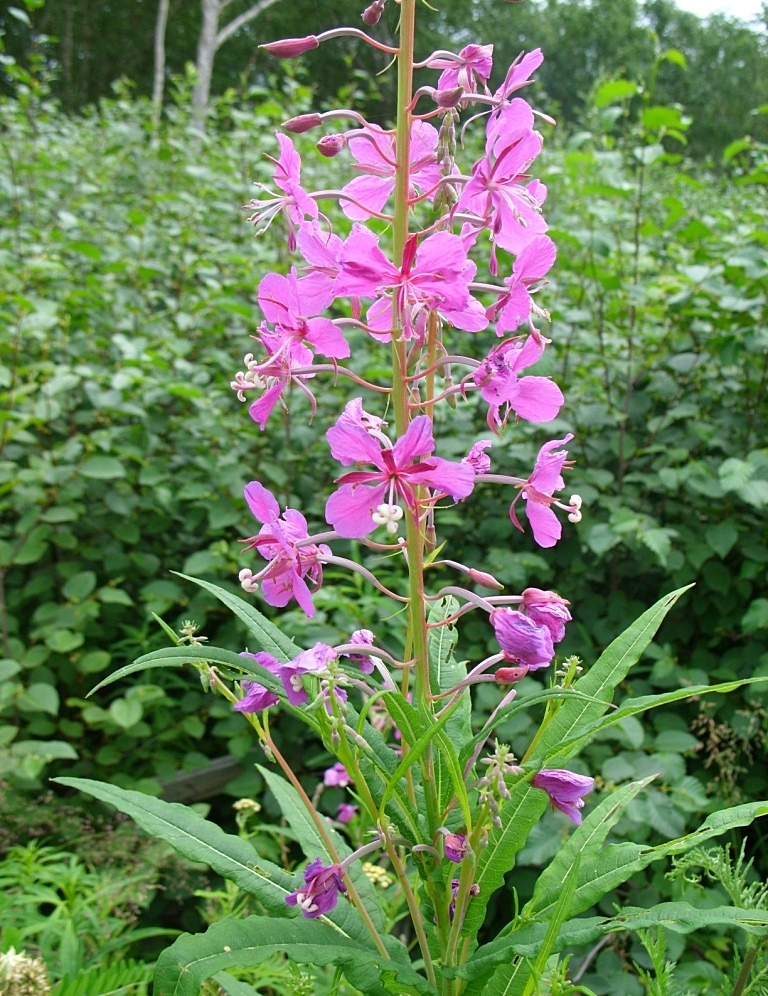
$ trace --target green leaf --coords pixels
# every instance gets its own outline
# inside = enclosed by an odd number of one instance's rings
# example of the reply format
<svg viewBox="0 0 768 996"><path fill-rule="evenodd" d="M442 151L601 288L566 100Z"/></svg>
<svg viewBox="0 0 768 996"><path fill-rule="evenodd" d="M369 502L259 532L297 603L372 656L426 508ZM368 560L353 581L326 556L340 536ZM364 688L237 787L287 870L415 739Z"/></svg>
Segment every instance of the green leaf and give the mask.
<svg viewBox="0 0 768 996"><path fill-rule="evenodd" d="M59 693L54 686L44 682L36 682L31 684L22 693L18 700L19 709L26 712L44 712L54 716L58 715L59 707Z"/></svg>
<svg viewBox="0 0 768 996"><path fill-rule="evenodd" d="M84 633L63 629L56 629L45 637L45 645L55 652L63 654L67 654L81 646L85 640Z"/></svg>
<svg viewBox="0 0 768 996"><path fill-rule="evenodd" d="M708 545L720 558L725 558L738 540L739 534L737 528L730 522L724 522L708 527L705 531L705 537Z"/></svg>
<svg viewBox="0 0 768 996"><path fill-rule="evenodd" d="M744 633L753 633L760 630L768 629L768 598L757 598L752 601L741 619L741 626Z"/></svg>
<svg viewBox="0 0 768 996"><path fill-rule="evenodd" d="M761 936L768 934L768 911L760 909L745 909L729 906L724 906L713 908L699 908L684 902L667 902L655 905L651 910L634 907L628 907L622 910L621 914L608 921L606 926L611 930L624 929L634 931L662 926L685 934L706 927L740 927L750 934Z"/></svg>
<svg viewBox="0 0 768 996"><path fill-rule="evenodd" d="M260 857L249 843L236 835L227 834L216 825L205 820L191 809L178 803L170 803L132 790L128 790L90 779L63 777L53 781L94 796L132 817L139 826L150 834L166 841L180 854L192 861L205 863L222 876L229 879L246 892L257 897L272 917L287 917L290 908L285 904L285 898L294 888L294 879L278 867Z"/></svg>
<svg viewBox="0 0 768 996"><path fill-rule="evenodd" d="M602 84L598 89L594 99L594 107L601 108L626 100L634 96L638 93L638 87L636 83L627 80L617 79Z"/></svg>
<svg viewBox="0 0 768 996"><path fill-rule="evenodd" d="M17 757L33 757L43 759L46 763L55 760L76 760L78 756L74 748L68 743L61 741L43 741L28 740L14 742L8 750L11 755Z"/></svg>
<svg viewBox="0 0 768 996"><path fill-rule="evenodd" d="M269 652L281 662L286 662L295 658L301 653L301 648L295 644L264 616L243 599L210 582L187 575L174 572L179 576L198 585L213 594L245 623L249 631L257 641L257 647L249 647L250 651L257 650Z"/></svg>
<svg viewBox="0 0 768 996"><path fill-rule="evenodd" d="M134 726L142 719L143 713L143 709L140 703L134 699L130 700L122 699L117 699L112 702L109 707L109 713L114 722L124 729L129 729Z"/></svg>
<svg viewBox="0 0 768 996"><path fill-rule="evenodd" d="M404 948L392 938L387 939L388 948L397 950L397 957L388 959L375 948L345 937L327 923L300 917L279 921L259 916L252 916L242 920L228 920L213 925L203 934L194 935L184 934L159 957L155 977L154 996L198 996L202 983L219 971L237 967L253 967L283 952L298 964L339 965L349 982L368 996L387 996L404 993L420 996L436 996L436 991L403 957Z"/></svg>
<svg viewBox="0 0 768 996"><path fill-rule="evenodd" d="M85 460L79 469L80 474L85 477L93 479L106 480L110 480L122 478L126 476L126 471L122 462L115 457L105 456L97 456Z"/></svg>
<svg viewBox="0 0 768 996"><path fill-rule="evenodd" d="M95 589L97 582L96 574L92 571L81 571L68 579L62 589L62 593L68 600L75 601L81 601L89 596Z"/></svg>

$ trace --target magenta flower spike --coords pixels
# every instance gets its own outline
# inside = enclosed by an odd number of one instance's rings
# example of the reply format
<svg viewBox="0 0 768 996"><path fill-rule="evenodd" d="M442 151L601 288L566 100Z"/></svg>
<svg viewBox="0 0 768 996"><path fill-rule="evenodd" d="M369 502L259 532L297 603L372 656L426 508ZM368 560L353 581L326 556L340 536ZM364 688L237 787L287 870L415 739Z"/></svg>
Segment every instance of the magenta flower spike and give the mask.
<svg viewBox="0 0 768 996"><path fill-rule="evenodd" d="M562 532L561 524L551 507L552 503L570 512L572 508L559 502L554 498L554 492L561 490L565 486L561 473L567 462L567 450L556 450L571 440L574 435L568 434L561 439L548 442L541 447L532 473L524 485L521 494L526 503L526 511L536 543L545 548L553 547L560 539ZM522 530L516 516L514 506L520 494L510 508L510 517L514 525Z"/></svg>
<svg viewBox="0 0 768 996"><path fill-rule="evenodd" d="M343 879L343 867L337 863L323 868L322 858L317 858L304 869L305 887L289 894L285 900L288 905L298 907L305 918L316 918L332 911L337 904L339 894L346 891Z"/></svg>
<svg viewBox="0 0 768 996"><path fill-rule="evenodd" d="M575 823L580 825L582 821L581 810L584 805L583 797L590 793L594 786L594 778L577 774L561 769L543 769L534 776L531 783L533 787L541 789L549 795L552 806L562 812Z"/></svg>
<svg viewBox="0 0 768 996"><path fill-rule="evenodd" d="M475 476L472 467L432 456L435 447L431 420L426 416L418 416L412 421L405 434L392 445L387 445L350 419L341 418L326 434L333 456L347 467L355 463L374 464L376 471L356 471L343 475L336 481L342 486L327 499L326 519L339 535L348 538L363 538L380 525L386 525L390 533L395 533L403 512L400 501L415 519L422 513L416 491L421 487L429 488L433 492L427 503L431 504L448 494L456 501L468 496L473 489Z"/></svg>
<svg viewBox="0 0 768 996"><path fill-rule="evenodd" d="M497 640L505 658L509 661L532 670L536 670L548 666L554 657L554 648L552 636L548 628L539 624L519 611L506 607L492 610L490 617Z"/></svg>
<svg viewBox="0 0 768 996"><path fill-rule="evenodd" d="M247 582L260 581L265 602L282 608L294 597L308 617L315 613L307 577L315 590L322 584L322 560L332 554L329 547L306 542L309 538L306 520L298 511L287 508L281 517L279 505L273 495L258 482L253 481L245 487L245 497L254 516L263 526L258 535L246 540L246 549L256 549L270 564L254 578L248 577Z"/></svg>

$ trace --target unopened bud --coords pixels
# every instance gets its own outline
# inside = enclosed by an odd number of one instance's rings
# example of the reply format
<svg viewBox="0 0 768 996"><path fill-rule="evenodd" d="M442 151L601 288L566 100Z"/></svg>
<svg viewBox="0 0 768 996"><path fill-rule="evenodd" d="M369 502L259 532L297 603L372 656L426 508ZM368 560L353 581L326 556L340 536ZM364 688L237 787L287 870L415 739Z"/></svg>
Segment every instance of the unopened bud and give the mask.
<svg viewBox="0 0 768 996"><path fill-rule="evenodd" d="M446 109L456 107L460 102L464 94L463 88L459 86L448 90L435 90L432 95L437 106Z"/></svg>
<svg viewBox="0 0 768 996"><path fill-rule="evenodd" d="M474 583L490 589L503 590L504 585L488 573L480 571L470 568L468 572L468 578Z"/></svg>
<svg viewBox="0 0 768 996"><path fill-rule="evenodd" d="M495 679L498 684L512 684L522 679L527 675L529 668L526 666L519 666L515 667L503 667L498 669L495 673Z"/></svg>
<svg viewBox="0 0 768 996"><path fill-rule="evenodd" d="M258 46L263 50L277 58L291 58L299 56L319 47L319 39L314 35L310 35L302 38L292 38L284 39Z"/></svg>
<svg viewBox="0 0 768 996"><path fill-rule="evenodd" d="M345 134L325 135L321 140L319 140L316 146L321 155L327 158L333 158L346 147L347 141Z"/></svg>
<svg viewBox="0 0 768 996"><path fill-rule="evenodd" d="M296 116L283 123L282 127L287 131L296 134L300 134L319 126L322 122L321 114L315 112Z"/></svg>
<svg viewBox="0 0 768 996"><path fill-rule="evenodd" d="M368 26L373 26L378 23L384 10L385 0L375 0L372 4L364 10L361 16L364 23Z"/></svg>

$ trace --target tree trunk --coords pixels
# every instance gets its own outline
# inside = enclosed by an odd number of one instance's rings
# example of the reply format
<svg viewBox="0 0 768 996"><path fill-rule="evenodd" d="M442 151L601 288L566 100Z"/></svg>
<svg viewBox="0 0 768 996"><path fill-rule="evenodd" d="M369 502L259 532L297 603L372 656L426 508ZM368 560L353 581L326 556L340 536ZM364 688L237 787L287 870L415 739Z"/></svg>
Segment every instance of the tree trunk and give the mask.
<svg viewBox="0 0 768 996"><path fill-rule="evenodd" d="M153 132L158 130L162 110L165 70L165 38L170 0L159 0L154 39L154 70L152 94L152 118Z"/></svg>
<svg viewBox="0 0 768 996"><path fill-rule="evenodd" d="M241 27L252 20L265 9L277 2L277 0L260 0L228 23L219 31L218 26L221 13L232 0L201 0L203 16L203 21L198 42L196 69L196 80L192 100L193 107L192 114L193 128L201 134L205 132L205 121L209 104L211 80L215 55L217 49Z"/></svg>

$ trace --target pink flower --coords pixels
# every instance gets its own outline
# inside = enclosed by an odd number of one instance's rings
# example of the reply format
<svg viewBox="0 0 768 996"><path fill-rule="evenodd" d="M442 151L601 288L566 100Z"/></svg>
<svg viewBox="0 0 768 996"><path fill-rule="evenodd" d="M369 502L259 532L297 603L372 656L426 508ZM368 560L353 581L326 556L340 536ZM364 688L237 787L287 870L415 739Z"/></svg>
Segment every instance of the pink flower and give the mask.
<svg viewBox="0 0 768 996"><path fill-rule="evenodd" d="M478 83L485 89L492 70L493 45L470 44L466 46L456 55L441 52L438 57L429 59L426 67L433 69L444 69L438 80L437 89L441 91L460 87L468 94L477 93Z"/></svg>
<svg viewBox="0 0 768 996"><path fill-rule="evenodd" d="M342 211L352 220L365 221L373 214L381 212L395 187L396 164L395 137L391 131L386 131L374 125L369 125L366 129L348 133L347 138L350 151L356 162L358 171L362 173L343 188L342 193L358 202L341 198ZM417 119L411 127L410 166L411 197L416 197L420 191L430 200L434 199L434 191L441 178L441 168L436 156L438 133L434 126Z"/></svg>
<svg viewBox="0 0 768 996"><path fill-rule="evenodd" d="M518 377L521 371L537 362L543 353L546 340L536 335L531 335L524 340L518 339L505 340L494 348L485 358L473 375L474 382L489 405L487 420L490 428L495 431L506 423L510 409L520 417L532 422L546 422L555 418L564 402L564 397L559 387L547 377L533 376ZM504 415L499 414L504 407Z"/></svg>
<svg viewBox="0 0 768 996"><path fill-rule="evenodd" d="M533 114L527 103L519 98L506 105L489 121L485 156L474 164L470 181L465 185L455 209L457 213L468 213L476 216L481 224L490 228L494 243L517 255L537 235L544 233L548 227L541 215L540 208L546 194L545 188L537 180L526 186L528 168L541 150L542 139L533 129ZM492 258L491 272L497 272L496 258Z"/></svg>
<svg viewBox="0 0 768 996"><path fill-rule="evenodd" d="M292 253L296 248L296 230L305 218L315 219L319 216L317 204L301 186L301 159L291 140L286 134L275 133L282 152L277 160L270 156L267 157L275 164L274 183L283 192L283 196L276 195L262 184L257 185L263 190L272 195L268 200L254 199L247 205L255 211L248 220L257 226L257 234L261 234L269 225L277 214L282 211L288 224L288 245ZM273 45L281 45L294 40L287 40Z"/></svg>
<svg viewBox="0 0 768 996"><path fill-rule="evenodd" d="M468 259L464 242L460 237L447 232L436 232L419 243L415 234L407 240L401 268L395 267L378 247L378 240L374 234L360 225L355 225L345 244L340 260L340 273L335 286L336 296L374 297L378 299L368 312L367 322L374 335L382 341L390 340L396 317L402 317L402 338L424 337L429 311L437 311L453 325L466 331L479 331L489 324L482 305L470 295L469 285L476 273L476 265Z"/></svg>
<svg viewBox="0 0 768 996"><path fill-rule="evenodd" d="M462 463L470 466L476 475L489 473L491 464L490 456L483 451L492 446L492 441L488 440L482 440L472 445L468 454L462 459Z"/></svg>
<svg viewBox="0 0 768 996"><path fill-rule="evenodd" d="M467 849L467 839L466 834L445 833L444 847L445 855L451 862L460 863L466 855Z"/></svg>
<svg viewBox="0 0 768 996"><path fill-rule="evenodd" d="M279 697L258 682L245 680L241 682L242 688L245 693L244 697L234 704L234 710L244 713L252 713L259 712L271 706L279 703ZM264 652L253 654L245 652L241 656L253 659L276 676L278 663L277 659L268 653Z"/></svg>
<svg viewBox="0 0 768 996"><path fill-rule="evenodd" d="M573 773L566 770L556 769L542 769L534 777L531 783L534 787L544 790L549 795L552 806L562 812L577 824L581 825L582 819L580 811L584 805L583 797L591 792L594 786L594 778Z"/></svg>
<svg viewBox="0 0 768 996"><path fill-rule="evenodd" d="M342 416L326 434L333 456L346 466L356 463L374 464L376 471L354 471L344 475L336 481L342 486L330 496L326 505L326 519L341 537L360 538L367 535L380 525L386 525L389 532L394 534L404 511L397 502L402 501L409 513L417 518L421 511L416 491L422 486L434 489L428 505L448 494L456 501L468 496L474 487L474 474L471 467L432 456L435 447L431 420L426 416L417 416L410 424L405 434L393 444L377 432L376 437L361 426Z"/></svg>
<svg viewBox="0 0 768 996"><path fill-rule="evenodd" d="M319 857L304 869L305 887L288 895L285 900L288 905L300 908L305 918L316 918L333 910L336 906L339 894L347 890L343 882L344 869L337 863L324 868Z"/></svg>
<svg viewBox="0 0 768 996"><path fill-rule="evenodd" d="M521 53L510 66L503 84L494 94L496 99L507 99L511 94L525 86L530 82L530 76L542 63L544 58L541 49L536 49L529 53Z"/></svg>
<svg viewBox="0 0 768 996"><path fill-rule="evenodd" d="M531 670L535 670L549 666L554 656L554 649L552 637L548 628L537 623L520 612L509 608L498 608L490 612L490 619L495 631L496 638L506 659Z"/></svg>
<svg viewBox="0 0 768 996"><path fill-rule="evenodd" d="M305 317L318 314L332 301L332 292L329 285L322 287L306 278L299 279L296 271L293 267L287 275L268 273L260 282L257 296L259 304L267 320L276 326L274 334L280 336L284 343L300 343L310 346L327 357L339 359L350 356L350 348L339 328L329 319L322 317Z"/></svg>
<svg viewBox="0 0 768 996"><path fill-rule="evenodd" d="M565 505L554 498L554 492L563 489L564 483L561 473L567 462L567 451L556 448L572 440L573 435L569 433L561 439L548 442L541 447L532 473L524 485L521 494L526 503L526 510L536 543L545 549L554 546L561 537L562 527L551 507L554 504L567 511L572 516L578 513L578 508L573 504ZM520 496L518 494L510 509L510 517L513 523L518 529L522 529L516 516L514 506Z"/></svg>
<svg viewBox="0 0 768 996"><path fill-rule="evenodd" d="M341 803L337 808L337 814L336 819L341 823L346 824L352 821L358 812L358 806L348 803Z"/></svg>
<svg viewBox="0 0 768 996"><path fill-rule="evenodd" d="M362 673L367 674L371 674L375 669L374 659L369 654L357 654L349 653L344 655L348 657L351 662L357 665ZM367 629L359 629L352 633L348 642L351 644L358 645L362 648L368 648L373 646L375 639L374 633Z"/></svg>
<svg viewBox="0 0 768 996"><path fill-rule="evenodd" d="M310 673L326 672L328 663L336 658L335 650L319 641L314 647L301 653L297 657L286 663L279 663L277 667L277 675L283 683L288 700L294 706L301 705L308 702L308 696L304 686L302 675Z"/></svg>
<svg viewBox="0 0 768 996"><path fill-rule="evenodd" d="M534 306L531 295L540 286L541 282L554 263L556 256L555 245L547 235L539 235L534 238L521 250L514 263L512 275L505 280L508 289L488 311L488 317L492 320L498 316L497 335L516 330L520 325L530 322L531 311Z"/></svg>
<svg viewBox="0 0 768 996"><path fill-rule="evenodd" d="M351 783L351 779L344 765L340 762L337 762L329 768L325 770L323 778L324 785L328 787L348 787Z"/></svg>
<svg viewBox="0 0 768 996"><path fill-rule="evenodd" d="M294 597L308 617L315 612L306 577L315 589L322 584L322 560L332 554L329 547L308 542L309 536L305 517L295 510L287 508L281 517L279 505L273 495L258 482L252 481L245 487L245 497L254 516L263 526L258 535L246 540L246 549L256 549L270 564L254 577L247 577L247 583L261 582L263 595L268 604L283 608Z"/></svg>
<svg viewBox="0 0 768 996"><path fill-rule="evenodd" d="M565 637L565 624L573 619L567 607L570 603L554 592L528 587L522 593L522 606L528 617L536 623L547 627L554 643L558 643Z"/></svg>

